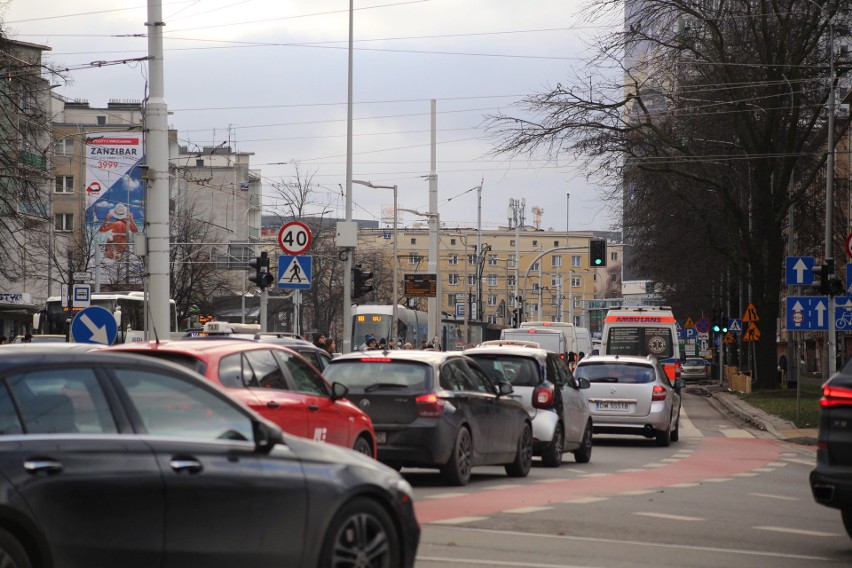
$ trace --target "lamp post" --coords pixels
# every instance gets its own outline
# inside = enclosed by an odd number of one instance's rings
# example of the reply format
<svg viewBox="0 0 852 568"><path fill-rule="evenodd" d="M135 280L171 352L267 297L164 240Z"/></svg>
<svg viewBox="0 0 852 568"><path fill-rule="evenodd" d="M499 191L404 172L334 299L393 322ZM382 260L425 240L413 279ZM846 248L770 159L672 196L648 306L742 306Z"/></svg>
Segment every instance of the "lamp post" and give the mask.
<svg viewBox="0 0 852 568"><path fill-rule="evenodd" d="M430 314L430 328L430 336L434 337L440 333L441 327L441 290L440 279L437 274L438 270L437 253L437 238L440 227L440 213L422 212L417 210L400 208L399 211L404 211L433 220L434 218L434 233L430 235L430 241L434 242L436 246L430 248L430 257L429 261L430 267L434 267L434 272L436 276L436 298L434 314ZM433 229L430 228L430 234ZM432 257L434 252L434 260Z"/></svg>
<svg viewBox="0 0 852 568"><path fill-rule="evenodd" d="M398 336L398 300L399 296L398 291L398 185L389 186L383 185L376 185L369 181L356 180L354 178L351 182L371 188L382 189L393 189L393 195L393 272L392 303L392 323L391 332L395 340ZM392 339L389 335L388 341L389 345Z"/></svg>

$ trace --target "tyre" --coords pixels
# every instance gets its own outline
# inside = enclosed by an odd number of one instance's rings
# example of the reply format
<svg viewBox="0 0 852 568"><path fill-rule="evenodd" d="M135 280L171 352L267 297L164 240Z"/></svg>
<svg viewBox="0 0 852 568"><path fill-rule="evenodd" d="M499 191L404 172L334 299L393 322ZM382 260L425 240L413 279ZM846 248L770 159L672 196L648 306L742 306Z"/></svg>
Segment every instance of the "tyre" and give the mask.
<svg viewBox="0 0 852 568"><path fill-rule="evenodd" d="M849 508L841 510L841 514L844 526L847 533L850 538L852 538L852 508Z"/></svg>
<svg viewBox="0 0 852 568"><path fill-rule="evenodd" d="M319 566L323 568L331 568L343 566L378 568L394 568L400 565L401 553L399 539L394 523L387 511L378 503L372 499L360 497L352 500L341 508L335 516L324 539L323 550Z"/></svg>
<svg viewBox="0 0 852 568"><path fill-rule="evenodd" d="M546 447L542 454L542 462L545 467L559 467L563 461L564 445L564 436L562 424L557 424L551 444Z"/></svg>
<svg viewBox="0 0 852 568"><path fill-rule="evenodd" d="M31 564L25 550L18 540L10 533L0 528L0 567L5 568L31 568Z"/></svg>
<svg viewBox="0 0 852 568"><path fill-rule="evenodd" d="M526 421L519 440L515 460L511 463L505 466L506 473L511 477L526 477L531 469L532 461L532 429L530 424Z"/></svg>
<svg viewBox="0 0 852 568"><path fill-rule="evenodd" d="M591 458L593 443L593 427L591 422L588 422L583 435L583 440L580 447L573 452L576 463L589 463Z"/></svg>
<svg viewBox="0 0 852 568"><path fill-rule="evenodd" d="M356 440L352 450L372 457L374 456L372 446L369 440L363 436L359 436Z"/></svg>
<svg viewBox="0 0 852 568"><path fill-rule="evenodd" d="M472 442L470 432L463 426L458 432L453 450L449 460L441 469L441 474L445 482L450 485L462 486L467 484L471 475L472 453Z"/></svg>
<svg viewBox="0 0 852 568"><path fill-rule="evenodd" d="M676 424L674 430L672 430L670 438L671 442L677 442L679 439L679 428L680 422L679 415L678 415Z"/></svg>
<svg viewBox="0 0 852 568"><path fill-rule="evenodd" d="M656 432L656 445L660 447L669 447L672 439L672 433L670 427L665 430L660 430Z"/></svg>

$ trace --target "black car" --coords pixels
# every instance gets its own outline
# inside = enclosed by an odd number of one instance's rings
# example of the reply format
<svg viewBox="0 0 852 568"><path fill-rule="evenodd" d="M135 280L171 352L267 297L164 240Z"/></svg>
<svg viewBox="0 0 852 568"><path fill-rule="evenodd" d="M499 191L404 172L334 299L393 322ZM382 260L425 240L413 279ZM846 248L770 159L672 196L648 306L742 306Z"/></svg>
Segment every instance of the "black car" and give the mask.
<svg viewBox="0 0 852 568"><path fill-rule="evenodd" d="M473 360L459 352L393 350L356 352L334 358L324 373L328 380L345 384L349 389L348 398L371 416L376 434L379 460L397 469L405 466L439 468L445 481L453 485L465 485L469 480L472 467L483 465L504 465L508 476L525 477L531 466L533 444L531 419L521 403L510 397L513 388L509 383L494 384Z"/></svg>
<svg viewBox="0 0 852 568"><path fill-rule="evenodd" d="M816 502L840 510L844 526L848 534L852 539L852 361L842 369L842 371L823 384L817 448L817 466L810 474L810 485Z"/></svg>
<svg viewBox="0 0 852 568"><path fill-rule="evenodd" d="M123 568L163 566L246 567L276 566L329 567L367 558L366 567L413 566L420 530L414 514L411 487L398 473L356 452L287 435L194 373L171 363L124 353L70 351L45 345L41 350L7 351L0 360L0 566L52 568L119 566Z"/></svg>

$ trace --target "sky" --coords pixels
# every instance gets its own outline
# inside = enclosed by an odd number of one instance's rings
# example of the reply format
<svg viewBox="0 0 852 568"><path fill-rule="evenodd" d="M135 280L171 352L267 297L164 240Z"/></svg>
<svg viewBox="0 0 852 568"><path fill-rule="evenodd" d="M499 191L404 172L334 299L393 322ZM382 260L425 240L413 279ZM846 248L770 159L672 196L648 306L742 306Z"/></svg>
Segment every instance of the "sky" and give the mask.
<svg viewBox="0 0 852 568"><path fill-rule="evenodd" d="M549 162L541 156L492 155L496 140L485 130L485 116L499 112L520 115L512 103L567 81L588 58L587 47L594 37L620 24L616 14L606 23L581 17L587 0L354 0L353 99L353 178L398 188L398 207L427 212L431 150L431 100L436 100L436 163L439 213L443 226L477 227L477 186L482 186L481 222L484 230L505 226L510 198L526 200L526 223L533 226L539 208L541 229L579 231L612 229L617 222L571 154ZM311 177L317 202L334 216L345 217L349 4L347 0L167 0L163 3L165 91L170 127L177 130L180 143L193 149L226 143L240 152L252 152L251 166L263 176L265 213L276 211L281 202L272 185L293 181L297 170ZM132 59L147 56L146 0L107 3L87 0L0 0L4 33L13 39L50 46L47 62L66 70L67 80L54 91L72 100L87 100L92 107L105 107L110 100L141 101L145 95L148 66ZM354 218L380 220L383 208L392 210L392 191L353 185ZM418 217L401 211L401 224L417 223Z"/></svg>

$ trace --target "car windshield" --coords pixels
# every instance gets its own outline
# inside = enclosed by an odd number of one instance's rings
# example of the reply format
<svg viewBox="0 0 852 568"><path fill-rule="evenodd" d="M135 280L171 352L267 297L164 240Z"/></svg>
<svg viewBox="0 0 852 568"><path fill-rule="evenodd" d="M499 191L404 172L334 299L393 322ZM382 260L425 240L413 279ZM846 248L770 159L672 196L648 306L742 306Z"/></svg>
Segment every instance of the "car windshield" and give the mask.
<svg viewBox="0 0 852 568"><path fill-rule="evenodd" d="M469 354L480 366L494 383L509 381L513 386L537 386L540 382L536 363L532 358L490 354Z"/></svg>
<svg viewBox="0 0 852 568"><path fill-rule="evenodd" d="M654 372L653 368L647 365L640 364L620 363L591 363L579 365L574 372L574 377L578 379L583 378L587 379L592 383L644 384L654 382Z"/></svg>
<svg viewBox="0 0 852 568"><path fill-rule="evenodd" d="M339 382L351 388L356 387L364 388L379 384L389 386L396 386L417 389L422 389L428 387L430 372L430 367L425 364L416 362L363 358L365 359L340 360L333 362L324 371L324 375L329 382Z"/></svg>

